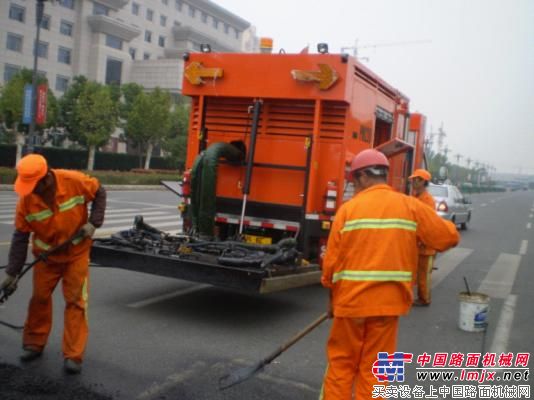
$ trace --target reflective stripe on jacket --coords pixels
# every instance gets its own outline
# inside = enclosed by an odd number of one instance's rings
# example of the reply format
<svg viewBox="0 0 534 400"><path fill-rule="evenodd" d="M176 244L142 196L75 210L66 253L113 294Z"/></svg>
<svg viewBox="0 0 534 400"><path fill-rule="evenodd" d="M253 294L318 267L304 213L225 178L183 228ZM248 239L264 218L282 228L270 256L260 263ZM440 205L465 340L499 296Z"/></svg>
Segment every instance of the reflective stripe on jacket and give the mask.
<svg viewBox="0 0 534 400"><path fill-rule="evenodd" d="M459 240L458 232L453 224L440 218L436 212L412 197L396 192L385 183L368 188L340 207L337 213L331 229L323 265L322 283L333 290L333 308L335 317L358 317L400 315L407 313L412 303L412 275L416 272L418 256L417 239L429 246L442 251L457 244Z"/></svg>
<svg viewBox="0 0 534 400"><path fill-rule="evenodd" d="M52 210L39 196L32 193L19 199L15 219L15 226L18 231L25 232L33 232L33 252L36 256L40 253L49 249L67 240L75 234L88 219L87 203L92 201L100 185L97 179L76 171L54 169L50 171L54 174L56 185L55 202ZM60 263L70 261L87 252L91 245L91 240L77 240L76 242L55 254L49 256L51 262Z"/></svg>

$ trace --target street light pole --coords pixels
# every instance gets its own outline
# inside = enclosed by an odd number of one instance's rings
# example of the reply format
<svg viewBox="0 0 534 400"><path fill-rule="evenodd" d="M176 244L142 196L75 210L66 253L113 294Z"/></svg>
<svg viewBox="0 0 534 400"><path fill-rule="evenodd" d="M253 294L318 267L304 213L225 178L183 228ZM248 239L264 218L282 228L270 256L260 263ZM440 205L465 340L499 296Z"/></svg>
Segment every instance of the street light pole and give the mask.
<svg viewBox="0 0 534 400"><path fill-rule="evenodd" d="M32 82L32 99L31 118L30 122L27 153L32 153L34 152L37 106L37 98L38 100L37 91L38 67L38 49L40 37L40 30L44 13L44 2L48 0L36 0L36 23L37 27L36 36L36 40L34 44L34 58Z"/></svg>

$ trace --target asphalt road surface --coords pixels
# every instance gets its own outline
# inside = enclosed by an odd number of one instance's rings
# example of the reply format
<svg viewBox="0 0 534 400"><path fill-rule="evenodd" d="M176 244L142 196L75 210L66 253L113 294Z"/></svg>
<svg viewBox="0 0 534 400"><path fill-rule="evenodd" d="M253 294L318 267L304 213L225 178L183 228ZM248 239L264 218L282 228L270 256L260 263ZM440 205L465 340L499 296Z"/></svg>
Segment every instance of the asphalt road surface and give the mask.
<svg viewBox="0 0 534 400"><path fill-rule="evenodd" d="M325 346L331 322L326 322L251 379L225 391L218 390L218 381L222 375L253 364L265 356L325 310L327 294L320 286L314 286L265 295L239 293L190 282L131 272L117 268L92 268L89 306L90 336L81 376L65 376L62 370L61 341L63 317L63 302L60 289L54 294L54 327L43 357L29 365L21 365L18 359L21 343L21 333L0 326L0 363L22 368L19 373L33 374L66 386L81 385L99 394L117 399L179 399L183 400L242 399L312 400L318 398L325 367ZM408 316L401 319L398 351L414 354L414 363L407 365L404 384L431 390L432 384L453 384L442 379L434 382L416 380L416 356L426 353L528 353L534 349L532 313L534 273L534 217L534 191L512 192L473 195L473 220L457 247L439 256L433 276L433 304L427 308L414 308ZM180 223L176 210L177 198L170 192L117 192L110 192L105 225L96 234L101 235L129 227L135 215L143 214L148 223L165 230L179 231ZM457 327L459 316L458 293L465 290L464 276L473 291L481 290L491 297L487 333L465 332ZM23 323L32 282L26 277L20 284L19 289L0 310L0 320L19 325ZM16 197L12 192L0 192L0 266L6 263ZM530 381L520 380L508 384L530 385ZM452 398L445 391L434 398Z"/></svg>

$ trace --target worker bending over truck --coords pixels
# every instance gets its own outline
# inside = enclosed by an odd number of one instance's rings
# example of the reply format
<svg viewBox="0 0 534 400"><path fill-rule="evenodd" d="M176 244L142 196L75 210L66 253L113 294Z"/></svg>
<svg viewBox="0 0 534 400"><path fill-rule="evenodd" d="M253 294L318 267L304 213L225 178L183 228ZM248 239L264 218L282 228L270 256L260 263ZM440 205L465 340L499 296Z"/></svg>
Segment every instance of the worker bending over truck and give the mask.
<svg viewBox="0 0 534 400"><path fill-rule="evenodd" d="M356 195L340 207L336 214L328 240L327 249L323 263L322 284L330 289L329 311L333 317L333 324L327 346L328 363L320 399L331 400L348 400L352 399L367 400L372 398L373 386L378 383L372 372L372 367L378 352L395 353L399 316L408 313L412 304L412 279L417 267L419 240L427 246L442 251L454 246L459 242L459 235L454 224L439 217L434 210L423 204L418 200L395 191L387 183L389 160L377 150L368 149L360 152L352 160L351 169Z"/></svg>

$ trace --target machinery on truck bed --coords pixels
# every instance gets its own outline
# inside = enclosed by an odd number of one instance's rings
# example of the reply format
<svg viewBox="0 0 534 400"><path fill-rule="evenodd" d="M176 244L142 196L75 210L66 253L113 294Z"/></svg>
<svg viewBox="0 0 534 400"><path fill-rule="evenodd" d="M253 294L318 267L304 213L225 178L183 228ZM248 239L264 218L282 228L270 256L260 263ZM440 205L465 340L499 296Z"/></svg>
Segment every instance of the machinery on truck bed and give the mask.
<svg viewBox="0 0 534 400"><path fill-rule="evenodd" d="M180 191L183 225L182 234L171 235L148 226L141 217L136 217L133 228L96 241L92 251L92 261L98 264L255 292L268 292L317 283L320 277L320 266L333 216L341 203L351 197L353 189L345 176L353 155L372 146L383 152L390 159L389 183L399 191L407 192L408 177L414 169L423 166L424 117L420 114L409 116L409 98L378 77L354 58L344 54L279 54L185 53L183 93L191 98L186 169Z"/></svg>

